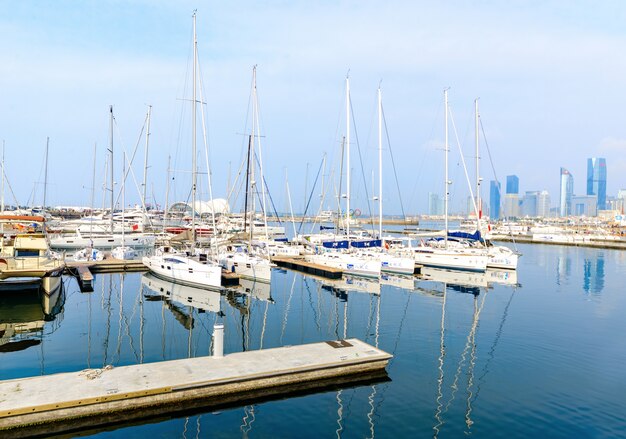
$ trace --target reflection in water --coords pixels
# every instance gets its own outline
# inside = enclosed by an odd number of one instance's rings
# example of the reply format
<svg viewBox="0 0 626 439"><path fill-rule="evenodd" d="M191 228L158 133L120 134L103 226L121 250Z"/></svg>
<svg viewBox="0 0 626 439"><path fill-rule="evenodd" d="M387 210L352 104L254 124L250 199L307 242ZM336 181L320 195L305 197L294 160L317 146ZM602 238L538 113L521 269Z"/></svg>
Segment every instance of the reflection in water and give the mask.
<svg viewBox="0 0 626 439"><path fill-rule="evenodd" d="M586 293L597 294L601 293L604 287L605 270L604 252L598 252L597 257L594 259L585 258L584 263L584 275L583 288Z"/></svg>
<svg viewBox="0 0 626 439"><path fill-rule="evenodd" d="M18 289L0 292L0 353L5 353L21 351L31 347L41 345L43 338L56 330L62 321L65 292L63 281L59 278L58 286L47 293L40 288L28 288L24 290Z"/></svg>
<svg viewBox="0 0 626 439"><path fill-rule="evenodd" d="M561 285L571 274L571 258L567 255L560 254L557 259L556 274L556 284Z"/></svg>

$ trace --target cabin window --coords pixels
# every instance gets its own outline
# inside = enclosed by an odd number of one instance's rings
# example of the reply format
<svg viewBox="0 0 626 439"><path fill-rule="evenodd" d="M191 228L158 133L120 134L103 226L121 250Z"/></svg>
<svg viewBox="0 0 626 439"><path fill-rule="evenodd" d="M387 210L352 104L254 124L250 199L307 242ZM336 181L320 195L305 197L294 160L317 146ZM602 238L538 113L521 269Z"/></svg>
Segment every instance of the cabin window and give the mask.
<svg viewBox="0 0 626 439"><path fill-rule="evenodd" d="M193 273L193 268L189 268L188 271L189 273Z"/></svg>
<svg viewBox="0 0 626 439"><path fill-rule="evenodd" d="M35 256L39 256L39 251L37 250L33 250L28 249L24 250L16 250L15 255L17 257L24 257Z"/></svg>

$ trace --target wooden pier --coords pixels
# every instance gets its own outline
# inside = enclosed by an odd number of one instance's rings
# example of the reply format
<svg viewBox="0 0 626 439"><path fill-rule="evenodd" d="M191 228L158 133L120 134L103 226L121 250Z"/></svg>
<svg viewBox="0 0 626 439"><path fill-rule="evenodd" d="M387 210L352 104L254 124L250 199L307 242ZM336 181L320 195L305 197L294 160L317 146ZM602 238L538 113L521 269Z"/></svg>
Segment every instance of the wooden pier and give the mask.
<svg viewBox="0 0 626 439"><path fill-rule="evenodd" d="M331 279L337 279L341 278L343 274L343 270L309 262L302 258L286 258L280 257L278 258L272 258L272 262L279 266L326 278Z"/></svg>
<svg viewBox="0 0 626 439"><path fill-rule="evenodd" d="M0 436L23 437L57 434L160 416L192 409L206 409L233 404L244 404L255 398L276 396L328 386L334 381L342 383L359 380L386 377L385 368L392 355L356 339L344 340L237 353L219 357L203 357L118 367L111 367L4 381L0 381Z"/></svg>

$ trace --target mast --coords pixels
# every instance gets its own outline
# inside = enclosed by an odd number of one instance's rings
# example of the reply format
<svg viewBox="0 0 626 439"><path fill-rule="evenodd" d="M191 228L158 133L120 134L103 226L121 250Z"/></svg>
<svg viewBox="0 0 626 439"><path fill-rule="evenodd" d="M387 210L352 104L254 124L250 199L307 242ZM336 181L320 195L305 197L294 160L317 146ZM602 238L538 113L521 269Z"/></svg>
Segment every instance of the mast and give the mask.
<svg viewBox="0 0 626 439"><path fill-rule="evenodd" d="M5 190L4 191L5 183L5 171L4 167L5 159L5 140L3 140L2 155L2 177L1 190L0 211L3 212L5 211L5 200L4 196Z"/></svg>
<svg viewBox="0 0 626 439"><path fill-rule="evenodd" d="M349 74L346 78L346 162L347 162L346 179L347 180L346 187L346 235L349 236L350 230L350 188L351 184L350 179L350 97Z"/></svg>
<svg viewBox="0 0 626 439"><path fill-rule="evenodd" d="M444 191L445 189L444 204L445 232L444 241L446 250L448 247L448 214L449 192L449 183L450 185L448 174L448 151L449 153L448 144L448 87L444 91L444 103L445 113L444 120L445 132L444 136L445 140L444 144L445 184Z"/></svg>
<svg viewBox="0 0 626 439"><path fill-rule="evenodd" d="M114 228L113 218L114 206L114 177L113 154L113 108L110 104L110 150L109 148L110 156L110 178L111 184L110 205L111 209L110 216L110 228L111 234L113 234Z"/></svg>
<svg viewBox="0 0 626 439"><path fill-rule="evenodd" d="M196 235L195 220L196 194L197 173L196 166L196 87L197 53L196 21L196 13L194 10L193 17L193 61L192 102L192 210L192 246L195 246Z"/></svg>
<svg viewBox="0 0 626 439"><path fill-rule="evenodd" d="M146 203L147 179L148 163L148 153L150 130L150 122L152 105L149 105L148 108L147 118L146 135L144 162L143 188L142 201L144 210L147 210Z"/></svg>
<svg viewBox="0 0 626 439"><path fill-rule="evenodd" d="M166 187L165 199L164 214L164 227L166 222L168 214L169 198L169 193L170 175L171 157L169 154L168 157L167 178Z"/></svg>
<svg viewBox="0 0 626 439"><path fill-rule="evenodd" d="M480 222L482 215L482 208L480 195L480 191L481 179L479 175L479 159L480 161L479 152L479 115L478 98L476 98L474 102L475 106L475 146L476 184L476 205L477 210L476 214L477 218L477 228L480 232Z"/></svg>
<svg viewBox="0 0 626 439"><path fill-rule="evenodd" d="M378 93L378 128L379 170L379 189L378 193L379 209L379 239L383 240L382 239L382 207L383 209L382 200L382 99L380 86L379 84Z"/></svg>
<svg viewBox="0 0 626 439"><path fill-rule="evenodd" d="M49 146L49 137L47 137L46 145L45 160L45 168L44 181L43 202L43 210L45 213L46 207L47 185L48 175L48 168ZM45 228L45 224L44 222L44 226Z"/></svg>
<svg viewBox="0 0 626 439"><path fill-rule="evenodd" d="M258 147L259 167L259 177L261 184L261 193L262 195L261 200L263 213L265 236L268 240L267 214L266 187L263 169L263 165L261 141L259 111L257 87L256 76L256 64L253 68L253 80L254 90L253 88L254 98L253 102L254 106L253 119L253 125L256 120L256 127Z"/></svg>

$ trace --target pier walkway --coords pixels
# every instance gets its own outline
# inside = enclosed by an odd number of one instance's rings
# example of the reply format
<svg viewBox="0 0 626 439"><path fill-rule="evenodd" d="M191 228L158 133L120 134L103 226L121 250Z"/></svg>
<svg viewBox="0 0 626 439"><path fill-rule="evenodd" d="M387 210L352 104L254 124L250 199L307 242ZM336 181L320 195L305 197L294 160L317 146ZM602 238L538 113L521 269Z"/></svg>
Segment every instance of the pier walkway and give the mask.
<svg viewBox="0 0 626 439"><path fill-rule="evenodd" d="M236 353L220 357L202 357L118 367L111 367L4 381L0 381L0 436L9 434L13 437L27 437L39 434L54 434L165 414L182 410L193 405L204 407L249 400L252 394L265 396L293 390L293 386L303 389L330 384L328 379L361 376L386 376L385 368L392 355L356 339L343 340Z"/></svg>

